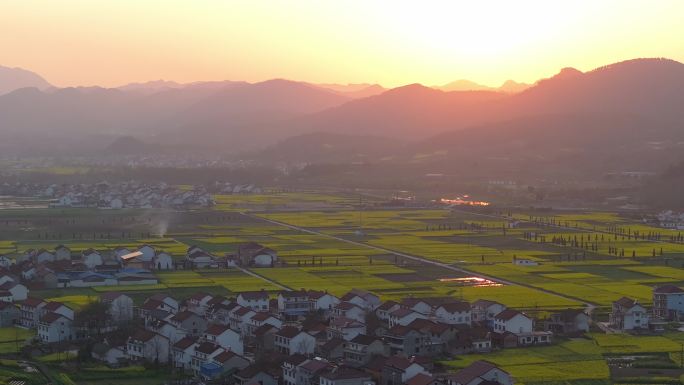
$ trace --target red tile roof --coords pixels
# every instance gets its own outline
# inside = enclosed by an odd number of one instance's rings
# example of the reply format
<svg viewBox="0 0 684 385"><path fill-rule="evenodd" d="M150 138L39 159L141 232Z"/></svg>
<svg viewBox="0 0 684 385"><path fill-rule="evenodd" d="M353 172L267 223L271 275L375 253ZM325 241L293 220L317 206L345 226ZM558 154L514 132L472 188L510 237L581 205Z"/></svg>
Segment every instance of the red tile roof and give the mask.
<svg viewBox="0 0 684 385"><path fill-rule="evenodd" d="M45 302L44 300L32 297L28 297L27 299L22 302L22 306L34 307L34 308L39 306L40 304L44 304Z"/></svg>
<svg viewBox="0 0 684 385"><path fill-rule="evenodd" d="M179 349L184 350L191 346L195 343L195 339L189 337L185 337L173 344L173 347Z"/></svg>
<svg viewBox="0 0 684 385"><path fill-rule="evenodd" d="M225 332L230 329L230 327L225 325L216 324L212 324L207 327L207 328L205 332L207 335L212 335L217 336Z"/></svg>
<svg viewBox="0 0 684 385"><path fill-rule="evenodd" d="M238 295L246 300L268 300L269 298L269 294L265 290L262 290L258 291L253 291L242 292Z"/></svg>
<svg viewBox="0 0 684 385"><path fill-rule="evenodd" d="M654 293L663 294L681 293L684 292L684 289L681 288L673 285L663 285L665 286L661 286L654 289Z"/></svg>
<svg viewBox="0 0 684 385"><path fill-rule="evenodd" d="M422 373L418 373L413 377L406 382L406 385L429 385L433 383L434 379L434 378L426 374Z"/></svg>
<svg viewBox="0 0 684 385"><path fill-rule="evenodd" d="M449 378L460 384L467 384L476 379L484 375L488 372L499 367L490 362L481 360L475 362L452 375Z"/></svg>
<svg viewBox="0 0 684 385"><path fill-rule="evenodd" d="M525 315L525 314L513 309L506 309L494 316L496 317L493 318L500 319L506 321L507 321L513 318L518 315L522 315L529 319L529 317Z"/></svg>
<svg viewBox="0 0 684 385"><path fill-rule="evenodd" d="M462 312L466 312L471 310L471 306L468 302L462 301L455 301L457 302L446 303L439 306L440 307L444 309L448 312L451 313Z"/></svg>
<svg viewBox="0 0 684 385"><path fill-rule="evenodd" d="M51 312L48 312L41 317L40 322L44 322L45 323L50 324L65 316L60 314Z"/></svg>

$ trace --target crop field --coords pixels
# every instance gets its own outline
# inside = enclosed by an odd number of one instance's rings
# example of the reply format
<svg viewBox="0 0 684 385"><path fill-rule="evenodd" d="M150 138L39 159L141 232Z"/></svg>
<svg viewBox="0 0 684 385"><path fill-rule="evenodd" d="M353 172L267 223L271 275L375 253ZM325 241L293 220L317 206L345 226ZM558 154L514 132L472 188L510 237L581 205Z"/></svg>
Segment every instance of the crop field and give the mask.
<svg viewBox="0 0 684 385"><path fill-rule="evenodd" d="M592 380L609 380L609 373L607 365L603 358L601 348L589 339L574 339L576 340L562 341L556 345L541 347L502 350L489 354L463 356L456 360L444 362L447 366L454 368L462 368L475 361L484 359L493 362L509 372L516 378L517 382L527 384L539 382Z"/></svg>
<svg viewBox="0 0 684 385"><path fill-rule="evenodd" d="M346 207L360 203L358 196L319 193L317 192L280 192L278 193L254 194L237 194L226 195L218 194L213 196L216 203L214 209L222 211L242 211L246 209L255 210L290 209L296 208L300 209L335 208Z"/></svg>
<svg viewBox="0 0 684 385"><path fill-rule="evenodd" d="M673 360L678 360L682 347L680 333L668 333L663 336L634 336L622 334L607 334L591 333L587 338L563 340L552 346L502 350L489 354L459 356L456 360L442 362L450 368L462 368L475 361L484 359L495 363L511 373L516 378L517 382L526 384L559 382L560 383L610 383L608 367L604 359L606 356L644 354L669 354Z"/></svg>
<svg viewBox="0 0 684 385"><path fill-rule="evenodd" d="M499 301L513 307L535 311L541 308L549 309L581 306L581 301L574 301L522 286L469 286L456 282L441 282L439 278L461 278L465 276L454 272L427 271L416 266L368 265L355 267L311 267L264 269L255 269L257 273L293 289L308 288L319 290L327 290L336 295L341 295L354 288L362 288L376 293L384 299L399 300L408 296L425 297L435 297L450 296L467 300L488 299Z"/></svg>
<svg viewBox="0 0 684 385"><path fill-rule="evenodd" d="M329 212L270 213L258 214L266 218L393 251L409 254L435 261L454 265L470 271L514 282L546 292L562 294L577 300L604 306L623 296L635 298L644 303L650 303L653 286L684 283L684 275L680 267L684 261L684 244L633 236L635 232L672 233L672 231L645 226L612 213L584 213L562 214L544 217L546 221L553 220L565 229L533 222L511 228L507 224L510 220L465 213L434 210L363 210L365 211ZM511 263L515 257L537 261L539 266L518 266ZM543 220L526 213L513 213L512 218L522 220ZM485 288L461 288L459 292L474 291L481 294ZM605 233L609 231L623 231L624 233ZM432 290L445 292L441 288Z"/></svg>
<svg viewBox="0 0 684 385"><path fill-rule="evenodd" d="M136 285L98 286L90 288L60 289L56 296L54 290L48 290L34 293L49 300L63 302L72 307L78 309L90 302L96 301L101 293L112 291L125 292L141 302L148 296L158 292L169 292L180 295L189 295L198 291L202 291L225 295L235 294L242 291L263 290L274 292L281 289L262 279L250 275L236 269L223 269L219 270L177 271L162 272L156 273L161 283L154 285Z"/></svg>
<svg viewBox="0 0 684 385"><path fill-rule="evenodd" d="M603 233L604 229L633 228L640 224L613 213L593 212L537 215L524 212L513 213L507 218L438 209L373 209L357 196L310 192L284 192L252 195L218 195L218 206L208 211L172 212L165 210L120 210L67 209L7 210L0 219L0 239L0 252L17 255L26 250L67 245L76 253L87 248L105 250L120 246L134 248L147 243L181 261L189 245L197 245L219 256L233 253L242 242L258 242L277 251L282 265L274 269L256 269L257 274L291 288L307 287L341 293L355 287L376 291L385 298L399 298L410 294L430 296L443 295L459 296L467 299L488 298L526 308L555 308L578 305L585 302L606 306L621 296L630 296L648 304L654 285L684 282L684 274L679 268L684 260L684 244L637 239L630 235ZM132 293L149 293L162 290L182 291L215 289L227 293L255 288L273 291L279 289L265 280L235 271L217 272L181 272L161 273L159 285L120 286L116 289ZM458 267L475 274L483 274L523 285L517 286L470 287L438 279L467 275L450 271L434 272L410 279L391 279L396 269L413 271L421 266L392 252L403 253ZM81 292L52 294L47 298L59 298L75 306L81 306L92 296L110 289L101 287ZM539 266L518 266L511 263L516 257L537 261ZM307 233L278 223L299 227L321 233ZM509 226L512 219L528 221L519 226ZM544 225L551 220L565 228Z"/></svg>
<svg viewBox="0 0 684 385"><path fill-rule="evenodd" d="M257 242L278 251L279 265L273 268L250 268L256 277L237 269L178 270L157 273L160 284L31 291L31 295L61 301L77 309L108 290L126 291L138 305L152 293L167 292L181 299L199 291L230 296L240 291L263 289L273 293L281 289L270 280L291 289L316 289L340 295L354 288L368 289L385 299L447 296L468 300L491 299L542 317L552 309L578 308L589 302L603 308L624 295L649 304L654 286L670 283L684 286L684 245L670 240L635 238L632 232L668 233L607 212L544 214L545 221L554 220L557 226L550 226L529 212L512 213L510 218L485 216L474 213L434 209L372 209L366 206L359 212L359 197L321 193L278 193L274 194L217 196L218 206L209 211L171 212L162 210L134 211L60 210L7 210L0 219L0 252L13 257L30 248L51 248L64 243L76 253L89 247L105 250L120 246L133 248L147 243L181 261L188 246L197 245L219 256L233 253L242 242ZM499 351L488 355L469 355L445 364L458 369L477 359L487 359L503 366L523 384L536 384L560 382L575 384L606 384L610 382L605 356L641 353L665 354L679 361L683 339L677 332L655 337L591 334L585 339L564 340L553 346ZM511 285L465 285L462 280L480 274L513 283ZM0 351L13 351L15 329L0 329ZM71 377L75 383L101 383L96 371ZM453 266L460 272L404 257L395 252ZM512 261L523 258L537 261L538 265L518 266ZM137 383L133 373L121 373L132 384Z"/></svg>
<svg viewBox="0 0 684 385"><path fill-rule="evenodd" d="M27 372L22 368L20 367L18 362L13 360L8 360L2 359L0 362L0 384L9 384L11 380L16 381L25 381L25 385L37 385L45 383L45 379L39 372Z"/></svg>
<svg viewBox="0 0 684 385"><path fill-rule="evenodd" d="M6 327L4 328L0 328L0 353L17 353L17 340L20 348L25 340L32 338L35 334L35 330L29 330L20 328L10 327Z"/></svg>

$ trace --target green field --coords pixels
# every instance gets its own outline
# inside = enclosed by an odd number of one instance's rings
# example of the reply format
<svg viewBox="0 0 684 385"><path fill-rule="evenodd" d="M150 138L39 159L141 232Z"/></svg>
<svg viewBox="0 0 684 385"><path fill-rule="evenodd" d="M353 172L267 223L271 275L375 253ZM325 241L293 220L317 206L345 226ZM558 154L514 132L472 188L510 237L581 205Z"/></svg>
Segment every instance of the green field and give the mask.
<svg viewBox="0 0 684 385"><path fill-rule="evenodd" d="M626 295L649 305L654 286L665 284L684 285L684 244L671 240L672 231L654 228L611 212L545 213L515 212L508 218L437 209L374 209L354 195L310 192L290 192L253 195L217 195L218 206L206 211L172 212L161 210L134 211L62 210L8 210L0 215L0 252L13 257L30 248L51 248L64 243L76 253L91 246L104 251L119 246L133 248L147 243L182 260L189 245L198 245L220 257L234 252L241 243L258 242L279 252L279 265L274 268L253 268L256 277L234 269L158 272L159 284L32 291L31 295L62 301L78 309L108 290L126 291L138 305L152 293L165 292L182 299L198 291L230 296L242 291L263 289L273 293L281 289L267 279L292 289L317 289L341 295L354 288L368 289L385 299L398 300L409 296L424 297L448 296L466 300L491 299L542 317L551 310L595 304L603 311L618 298ZM488 355L470 355L446 362L449 367L460 368L477 359L490 359L511 372L523 384L609 384L606 356L630 354L662 354L678 363L684 338L673 332L660 336L636 336L592 334L585 339L562 340L558 345L499 351ZM68 375L77 384L108 384L100 368ZM513 283L495 286L468 286L453 280L481 274ZM0 353L15 351L15 329L0 329ZM134 369L120 371L122 384L142 384ZM459 268L459 272L396 255L394 251ZM538 262L536 266L516 266L512 260L524 258ZM661 234L660 240L633 236L634 232ZM161 223L165 229L164 237L155 237ZM302 227L310 233L286 225ZM21 334L22 341L32 335Z"/></svg>

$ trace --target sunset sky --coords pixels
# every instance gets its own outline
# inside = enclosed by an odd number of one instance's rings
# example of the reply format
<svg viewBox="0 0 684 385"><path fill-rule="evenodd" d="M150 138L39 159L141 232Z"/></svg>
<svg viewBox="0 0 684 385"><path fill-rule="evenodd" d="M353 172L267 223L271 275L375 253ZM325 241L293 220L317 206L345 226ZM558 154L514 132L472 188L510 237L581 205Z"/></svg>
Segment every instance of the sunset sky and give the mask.
<svg viewBox="0 0 684 385"><path fill-rule="evenodd" d="M239 80L256 81L279 78L317 82L378 82L388 87L417 82L429 85L442 84L458 79L467 79L495 86L507 79L529 82L554 74L562 67L570 66L583 70L634 57L667 57L684 62L684 0L498 1L383 1L361 0L328 1L130 0L3 0L0 4L0 65L25 68L37 72L57 86L87 85L118 86L129 82L162 79L184 82L203 80Z"/></svg>

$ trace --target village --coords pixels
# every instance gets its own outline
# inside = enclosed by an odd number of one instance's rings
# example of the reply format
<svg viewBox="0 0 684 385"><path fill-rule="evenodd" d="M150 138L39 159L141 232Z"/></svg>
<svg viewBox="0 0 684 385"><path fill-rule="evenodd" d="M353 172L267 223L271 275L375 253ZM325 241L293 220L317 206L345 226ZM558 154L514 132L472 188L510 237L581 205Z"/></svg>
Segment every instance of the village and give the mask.
<svg viewBox="0 0 684 385"><path fill-rule="evenodd" d="M229 297L197 292L185 298L177 298L171 293L150 295L138 306L127 293L115 291L117 285L156 284L155 271L274 267L279 264L276 250L252 242L240 245L235 253L219 257L196 246L191 246L183 259L174 262L173 257L146 244L134 250L119 248L107 251L86 250L73 255L67 247L59 246L53 250L31 250L14 259L0 256L0 327L15 327L37 330L36 336L25 344L52 352L87 349L88 358L113 368L137 364L167 368L205 383L229 384L296 385L305 384L338 385L400 384L419 385L442 384L447 385L512 384L516 381L509 373L484 359L458 371L451 372L436 364L439 359L553 344L555 338L579 337L590 331L593 323L607 333L658 334L668 321L678 321L684 312L684 290L670 284L653 289L653 308L648 309L636 300L622 297L613 303L608 322L592 322L590 311L581 308L558 311L541 320L492 300L484 299L469 302L451 297L406 297L399 301L384 300L369 291L355 289L339 297L327 292L307 289L272 291L245 291ZM59 288L113 286L84 308L74 309L62 302L48 301L30 296L30 288Z"/></svg>
<svg viewBox="0 0 684 385"><path fill-rule="evenodd" d="M4 183L0 186L0 196L21 197L27 197L46 200L51 208L89 208L112 209L136 208L141 209L164 208L182 209L195 208L209 208L215 204L212 193L229 194L242 194L261 193L263 189L253 184L236 184L228 182L216 181L207 186L199 185L180 188L163 182L155 183L144 183L136 181L130 181L118 183L111 183L103 181L92 184L64 184Z"/></svg>

